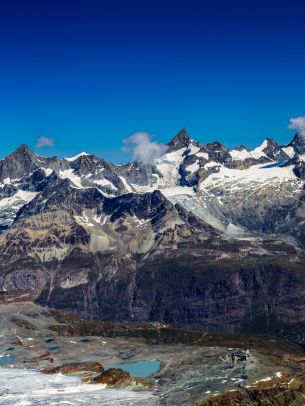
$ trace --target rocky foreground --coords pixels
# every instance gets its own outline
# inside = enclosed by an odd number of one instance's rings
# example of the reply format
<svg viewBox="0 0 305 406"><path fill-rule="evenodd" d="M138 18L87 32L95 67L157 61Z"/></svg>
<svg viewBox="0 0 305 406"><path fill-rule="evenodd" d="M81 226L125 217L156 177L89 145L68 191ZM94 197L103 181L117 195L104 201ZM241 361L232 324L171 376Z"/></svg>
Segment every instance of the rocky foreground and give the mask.
<svg viewBox="0 0 305 406"><path fill-rule="evenodd" d="M136 402L146 396L145 404L184 405L277 405L299 405L305 394L303 379L305 368L305 353L302 347L289 341L269 336L224 334L218 333L210 334L179 329L170 325L154 323L115 323L86 320L75 314L42 307L28 301L9 302L0 305L0 362L3 366L0 370L1 389L8 388L8 378L5 371L9 368L10 374L16 371L16 380L20 370L28 369L39 371L40 376L46 376L53 386L62 375L73 380L74 389L80 385L84 385L92 395L99 399L117 389L118 406L121 391L129 390L130 396L136 392L141 397L130 402ZM124 366L150 360L160 360L160 369L146 377L134 376L124 370ZM14 396L10 389L1 391L0 402L13 401ZM65 389L57 389L53 387L52 390L57 397L66 394ZM44 383L41 389L28 389L33 396L40 396ZM104 404L117 404L107 400Z"/></svg>

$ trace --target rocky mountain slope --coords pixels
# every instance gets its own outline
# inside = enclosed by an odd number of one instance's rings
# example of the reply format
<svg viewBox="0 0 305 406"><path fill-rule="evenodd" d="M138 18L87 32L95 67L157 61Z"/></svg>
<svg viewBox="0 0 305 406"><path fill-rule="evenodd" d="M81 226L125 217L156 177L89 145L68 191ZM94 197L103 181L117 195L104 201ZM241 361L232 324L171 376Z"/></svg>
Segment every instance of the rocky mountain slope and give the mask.
<svg viewBox="0 0 305 406"><path fill-rule="evenodd" d="M71 158L43 157L33 153L27 146L23 145L0 162L0 289L8 291L22 289L28 291L40 303L79 312L89 318L137 321L162 321L197 325L207 330L291 332L291 324L299 341L299 330L305 319L305 278L304 274L305 218L304 202L305 142L302 135L296 134L290 144L283 146L268 138L260 146L250 151L244 145L231 150L218 142L203 145L191 140L184 128L170 141L164 154L149 164L137 162L121 165L115 165L95 156L83 153Z"/></svg>

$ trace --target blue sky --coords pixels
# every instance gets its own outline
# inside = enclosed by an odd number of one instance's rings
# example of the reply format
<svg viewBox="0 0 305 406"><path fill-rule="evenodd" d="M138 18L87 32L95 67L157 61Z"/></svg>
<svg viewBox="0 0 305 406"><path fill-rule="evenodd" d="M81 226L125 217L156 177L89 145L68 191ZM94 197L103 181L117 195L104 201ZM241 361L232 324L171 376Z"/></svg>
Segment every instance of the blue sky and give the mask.
<svg viewBox="0 0 305 406"><path fill-rule="evenodd" d="M12 0L0 5L0 113L1 157L25 143L41 154L67 156L84 150L114 161L120 161L128 159L121 150L122 139L138 131L145 131L156 135L155 140L166 142L185 125L191 137L203 143L219 140L231 148L242 143L252 147L268 136L282 143L287 143L294 133L287 128L290 118L305 115L305 46L304 1L251 1L142 1L58 1L24 1ZM34 149L38 138L43 135L52 138L55 145Z"/></svg>

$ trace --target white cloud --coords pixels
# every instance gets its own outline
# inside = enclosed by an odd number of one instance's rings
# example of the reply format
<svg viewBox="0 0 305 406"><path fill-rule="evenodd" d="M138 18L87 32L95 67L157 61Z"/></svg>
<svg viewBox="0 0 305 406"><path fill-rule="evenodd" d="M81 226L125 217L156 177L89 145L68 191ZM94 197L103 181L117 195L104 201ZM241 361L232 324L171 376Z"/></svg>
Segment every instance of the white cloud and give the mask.
<svg viewBox="0 0 305 406"><path fill-rule="evenodd" d="M125 152L131 152L134 160L140 161L144 163L153 163L155 159L159 158L161 156L166 152L167 146L156 142L151 140L152 136L146 132L138 132L123 140L124 145L123 150Z"/></svg>
<svg viewBox="0 0 305 406"><path fill-rule="evenodd" d="M55 143L53 139L49 137L44 136L40 136L42 137L39 137L35 146L37 148L41 148L45 146L53 147Z"/></svg>
<svg viewBox="0 0 305 406"><path fill-rule="evenodd" d="M305 136L305 116L300 116L302 117L292 118L290 119L290 123L288 127L290 129L296 129L298 134Z"/></svg>

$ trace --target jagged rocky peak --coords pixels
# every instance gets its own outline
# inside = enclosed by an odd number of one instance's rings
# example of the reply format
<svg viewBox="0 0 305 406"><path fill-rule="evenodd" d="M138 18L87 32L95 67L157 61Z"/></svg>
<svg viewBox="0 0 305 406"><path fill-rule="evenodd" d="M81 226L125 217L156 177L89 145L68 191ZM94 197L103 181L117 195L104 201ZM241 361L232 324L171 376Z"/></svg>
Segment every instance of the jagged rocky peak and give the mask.
<svg viewBox="0 0 305 406"><path fill-rule="evenodd" d="M92 155L81 153L77 158L73 159L71 159L70 164L72 169L78 173L83 174L81 175L86 175L98 169L98 168L102 169L103 168L107 165L105 161Z"/></svg>
<svg viewBox="0 0 305 406"><path fill-rule="evenodd" d="M305 134L298 133L297 132L288 146L292 147L297 154L305 154Z"/></svg>
<svg viewBox="0 0 305 406"><path fill-rule="evenodd" d="M15 151L9 155L4 159L0 161L0 182L2 183L5 179L9 181L11 180L18 179L31 172L38 168L40 160L38 156L33 153L29 147L23 144Z"/></svg>
<svg viewBox="0 0 305 406"><path fill-rule="evenodd" d="M26 154L30 156L35 156L35 155L31 149L25 144L23 144L19 146L11 155L15 155L14 156L21 154Z"/></svg>
<svg viewBox="0 0 305 406"><path fill-rule="evenodd" d="M37 157L34 153L26 144L22 144L13 152L6 157L5 159L16 160L28 161L32 161L36 162L37 161Z"/></svg>
<svg viewBox="0 0 305 406"><path fill-rule="evenodd" d="M266 156L272 160L282 162L280 161L285 161L289 159L289 157L278 144L277 142L272 139L268 138L266 138L262 144L263 148L262 147L262 152L264 152Z"/></svg>
<svg viewBox="0 0 305 406"><path fill-rule="evenodd" d="M179 132L168 144L169 148L169 152L175 151L186 147L190 144L191 141L188 133L185 127L183 129L179 131Z"/></svg>
<svg viewBox="0 0 305 406"><path fill-rule="evenodd" d="M211 160L216 162L223 163L228 160L231 160L231 157L229 153L229 149L226 147L221 143L217 141L205 145L205 149L208 153Z"/></svg>

